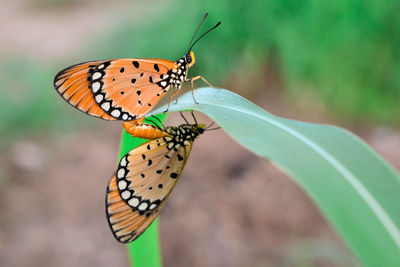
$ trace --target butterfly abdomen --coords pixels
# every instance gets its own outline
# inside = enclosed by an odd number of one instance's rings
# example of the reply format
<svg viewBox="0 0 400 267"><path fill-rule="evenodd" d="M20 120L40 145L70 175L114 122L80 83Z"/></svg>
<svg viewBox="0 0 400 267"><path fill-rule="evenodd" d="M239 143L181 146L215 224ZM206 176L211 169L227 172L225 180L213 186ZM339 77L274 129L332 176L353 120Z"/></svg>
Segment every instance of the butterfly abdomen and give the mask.
<svg viewBox="0 0 400 267"><path fill-rule="evenodd" d="M131 135L135 137L147 139L154 139L159 138L164 136L168 136L168 133L150 124L145 123L143 124L140 123L124 122L123 125L126 131Z"/></svg>

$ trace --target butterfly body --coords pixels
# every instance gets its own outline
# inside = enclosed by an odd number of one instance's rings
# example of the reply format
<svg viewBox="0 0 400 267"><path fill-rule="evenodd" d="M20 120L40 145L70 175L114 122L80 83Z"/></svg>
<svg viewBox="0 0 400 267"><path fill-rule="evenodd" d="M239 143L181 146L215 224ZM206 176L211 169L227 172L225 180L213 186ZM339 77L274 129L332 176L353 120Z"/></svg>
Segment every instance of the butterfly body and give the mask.
<svg viewBox="0 0 400 267"><path fill-rule="evenodd" d="M167 135L147 142L132 150L123 157L119 163L115 175L110 181L107 192L106 201L106 208L109 224L114 235L119 242L125 243L130 242L139 237L155 218L165 204L167 199L178 180L190 153L193 142L198 136L204 132L205 126L200 124L185 124L177 127L166 127L164 130Z"/></svg>

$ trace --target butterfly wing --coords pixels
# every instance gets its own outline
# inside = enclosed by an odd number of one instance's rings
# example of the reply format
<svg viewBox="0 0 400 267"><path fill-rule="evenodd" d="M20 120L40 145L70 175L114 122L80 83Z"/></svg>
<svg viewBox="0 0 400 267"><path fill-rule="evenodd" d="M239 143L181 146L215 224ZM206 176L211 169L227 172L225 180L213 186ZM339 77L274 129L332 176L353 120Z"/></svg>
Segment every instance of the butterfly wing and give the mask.
<svg viewBox="0 0 400 267"><path fill-rule="evenodd" d="M108 114L118 120L130 121L143 116L154 106L158 103L163 96L169 91L169 74L172 69L177 68L177 64L172 61L157 59L119 59L105 62L97 66L91 73L91 86L96 103Z"/></svg>
<svg viewBox="0 0 400 267"><path fill-rule="evenodd" d="M124 243L131 242L140 236L154 220L162 208L177 182L182 172L188 156L190 152L192 143L176 148L168 147L167 137L164 137L149 141L131 151L122 158L120 162L115 176L111 179L107 193L106 202L107 216L110 227L114 235L118 241Z"/></svg>
<svg viewBox="0 0 400 267"><path fill-rule="evenodd" d="M119 120L130 121L143 116L154 106L158 103L163 96L168 92L170 86L169 81L169 71L177 67L176 63L172 61L159 59L118 59L116 60L110 60L94 61L78 64L65 69L58 73L54 80L54 86L60 95L73 106L86 113L93 116L108 120Z"/></svg>
<svg viewBox="0 0 400 267"><path fill-rule="evenodd" d="M54 80L54 86L59 94L70 104L83 112L93 116L108 120L116 120L110 116L101 109L97 104L94 99L93 94L90 88L90 70L97 66L106 61L92 61L75 65L65 69L59 72L56 76Z"/></svg>
<svg viewBox="0 0 400 267"><path fill-rule="evenodd" d="M158 210L156 210L145 216L141 215L136 211L132 210L130 206L123 201L119 193L116 181L116 176L113 176L109 183L107 190L106 201L106 212L109 225L114 236L119 242L124 243L132 242L140 236L150 225L154 220L160 211L160 209L164 206L165 202L159 206Z"/></svg>

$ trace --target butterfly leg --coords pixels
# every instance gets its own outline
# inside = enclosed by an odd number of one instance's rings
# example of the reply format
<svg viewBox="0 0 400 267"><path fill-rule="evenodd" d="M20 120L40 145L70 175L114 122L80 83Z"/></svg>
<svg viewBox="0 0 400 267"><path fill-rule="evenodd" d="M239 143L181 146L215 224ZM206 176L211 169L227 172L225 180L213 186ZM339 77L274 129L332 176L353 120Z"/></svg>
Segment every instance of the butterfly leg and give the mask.
<svg viewBox="0 0 400 267"><path fill-rule="evenodd" d="M192 89L192 95L193 99L196 104L199 104L196 100L194 96L194 81L200 79L202 79L205 83L211 87L213 87L204 77L200 76L195 76L197 77L193 77L187 81L191 80L189 81L191 81Z"/></svg>
<svg viewBox="0 0 400 267"><path fill-rule="evenodd" d="M162 113L164 113L168 112L170 105L173 100L174 97L179 93L180 89L179 87L175 92L171 95L170 100L168 104L167 109Z"/></svg>

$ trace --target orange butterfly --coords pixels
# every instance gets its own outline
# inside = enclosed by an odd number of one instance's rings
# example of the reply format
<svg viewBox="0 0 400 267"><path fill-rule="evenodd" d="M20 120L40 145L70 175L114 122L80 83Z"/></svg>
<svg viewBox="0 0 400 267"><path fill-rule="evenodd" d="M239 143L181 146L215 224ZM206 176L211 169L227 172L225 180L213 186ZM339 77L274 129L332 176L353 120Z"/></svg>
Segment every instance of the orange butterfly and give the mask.
<svg viewBox="0 0 400 267"><path fill-rule="evenodd" d="M211 86L202 76L198 76L188 79L187 78L188 69L194 65L195 57L192 48L203 36L220 25L220 21L191 44L200 26L209 13L206 13L196 30L189 45L188 52L182 57L175 61L160 59L140 59L136 58L92 61L78 64L67 68L59 72L54 79L54 86L59 94L70 104L80 110L90 115L107 120L114 120L131 121L142 117L151 110L170 89L172 87L177 90L172 94L169 105L173 98L180 91L183 82L191 81L193 95L193 82L198 79L204 80L207 84Z"/></svg>
<svg viewBox="0 0 400 267"><path fill-rule="evenodd" d="M172 191L180 176L190 153L193 142L196 138L211 126L206 127L196 122L195 124L186 123L176 127L168 127L164 128L162 135L154 136L154 139L147 142L130 151L120 161L114 176L111 179L108 186L106 196L106 212L109 225L113 234L118 241L122 243L126 243L131 242L138 238L151 224L164 206L168 197Z"/></svg>

